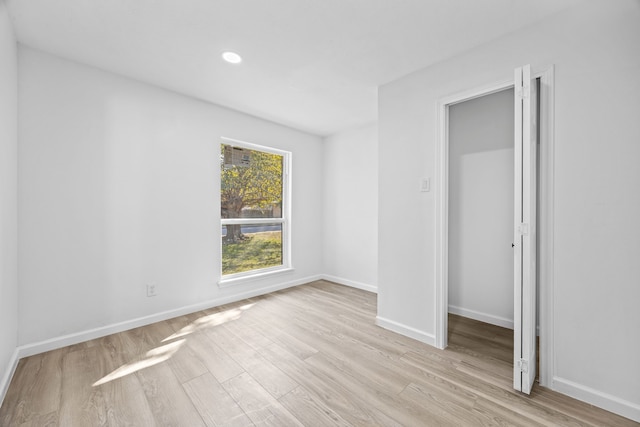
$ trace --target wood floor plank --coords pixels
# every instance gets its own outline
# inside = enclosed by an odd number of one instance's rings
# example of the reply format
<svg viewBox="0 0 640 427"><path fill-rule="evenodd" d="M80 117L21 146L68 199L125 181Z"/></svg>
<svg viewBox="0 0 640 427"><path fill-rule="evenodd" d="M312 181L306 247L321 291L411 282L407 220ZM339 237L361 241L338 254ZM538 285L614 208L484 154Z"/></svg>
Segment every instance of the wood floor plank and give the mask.
<svg viewBox="0 0 640 427"><path fill-rule="evenodd" d="M296 388L299 385L278 368L265 359L242 339L227 328L222 325L220 327L206 331L207 335L217 344L226 350L234 360L276 399Z"/></svg>
<svg viewBox="0 0 640 427"><path fill-rule="evenodd" d="M318 425L327 426L348 427L352 425L345 420L337 413L325 404L322 399L309 392L303 386L299 386L279 399L280 403L292 413L303 425L308 426Z"/></svg>
<svg viewBox="0 0 640 427"><path fill-rule="evenodd" d="M94 347L97 351L97 358L101 361L100 365L109 373L101 378L105 382L92 384L92 388L99 390L102 394L104 408L108 425L113 426L153 426L157 424L141 383L135 373L146 366L146 362L154 362L153 356L149 359L139 358L132 354L132 348L127 346L123 334L115 334L110 336L114 341L105 340L105 344L108 343L110 352L100 351L100 347ZM118 375L109 377L117 372ZM108 353L112 357L107 357Z"/></svg>
<svg viewBox="0 0 640 427"><path fill-rule="evenodd" d="M233 398L244 411L256 426L275 426L279 427L296 426L303 426L303 424L297 419L279 402L247 373L243 373L230 379L222 384L225 389Z"/></svg>
<svg viewBox="0 0 640 427"><path fill-rule="evenodd" d="M167 362L173 371L180 383L184 383L190 380L209 372L206 366L189 345L184 345L177 350Z"/></svg>
<svg viewBox="0 0 640 427"><path fill-rule="evenodd" d="M393 391L386 391L376 384L363 377L359 378L345 373L336 363L320 353L306 360L305 363L313 367L313 372L322 377L342 386L347 391L346 395L353 401L355 406L359 406L373 421L373 425L395 425L402 426L416 423L423 424L435 421L434 413L422 405L407 401Z"/></svg>
<svg viewBox="0 0 640 427"><path fill-rule="evenodd" d="M167 322L158 322L146 327L128 330L117 335L121 340L118 346L124 351L119 352L121 367L131 367L131 374L137 379L141 386L156 423L163 426L196 425L204 425L202 419L181 386L173 371L169 362L180 349L186 346L186 339L170 340L173 330Z"/></svg>
<svg viewBox="0 0 640 427"><path fill-rule="evenodd" d="M325 301L319 300L317 296L311 297L307 296L303 299L308 301L309 306L302 309L300 302L303 296L297 293L296 297L288 295L282 295L279 301L288 306L293 313L297 313L290 324L315 332L319 335L329 336L340 334L364 342L374 342L372 349L388 356L399 357L411 348L406 344L415 345L415 341L406 338L400 339L398 334L390 334L374 325L374 317L371 313L355 321L352 312L337 308L331 305L327 305Z"/></svg>
<svg viewBox="0 0 640 427"><path fill-rule="evenodd" d="M196 312L184 315L173 318L166 321L172 329L174 333L169 339L174 339L181 338L192 333L197 331L197 321L203 314L202 310L198 312Z"/></svg>
<svg viewBox="0 0 640 427"><path fill-rule="evenodd" d="M304 341L297 338L287 331L292 324L291 316L289 316L281 310L276 311L270 310L270 304L278 303L272 295L269 302L266 298L254 299L251 300L257 304L253 310L262 319L266 318L269 320L256 323L254 327L270 340L279 343L283 345L303 359L319 351Z"/></svg>
<svg viewBox="0 0 640 427"><path fill-rule="evenodd" d="M452 350L456 350L460 353L464 354L465 353L477 358L479 355L512 364L513 356L512 352L513 346L507 346L496 344L495 342L482 340L482 342L476 338L465 336L460 336L448 344Z"/></svg>
<svg viewBox="0 0 640 427"><path fill-rule="evenodd" d="M272 342L277 343L286 348L293 354L303 360L317 353L319 350L303 340L288 332L283 330L276 334L273 334L270 338Z"/></svg>
<svg viewBox="0 0 640 427"><path fill-rule="evenodd" d="M361 378L365 383L368 389L377 390L395 394L399 393L411 382L410 377L398 371L395 372L386 365L374 363L362 363L369 360L358 347L354 347L349 353L343 353L326 350L335 348L331 346L326 346L324 350L306 359L307 363L312 364L319 360L332 365L334 370L342 375L346 375L352 378Z"/></svg>
<svg viewBox="0 0 640 427"><path fill-rule="evenodd" d="M127 356L141 355L153 349L163 345L171 341L171 337L173 334L173 330L168 322L162 321L142 327L131 329L123 332L119 334L120 338L126 341Z"/></svg>
<svg viewBox="0 0 640 427"><path fill-rule="evenodd" d="M529 397L512 389L512 331L450 314L448 348L443 351L376 326L376 294L324 281L319 281L200 311L20 360L0 410L0 426L142 426L165 425L252 426L256 425L365 426L429 426L433 425L480 426L590 426L625 427L640 424L536 385Z"/></svg>
<svg viewBox="0 0 640 427"><path fill-rule="evenodd" d="M457 368L458 371L472 377L476 378L481 381L505 389L512 387L513 381L513 370L512 366L500 361L493 359L484 359L480 357L476 359L466 359L461 362Z"/></svg>
<svg viewBox="0 0 640 427"><path fill-rule="evenodd" d="M248 345L255 350L256 350L269 345L273 342L271 340L252 325L234 324L232 330L234 334L235 334Z"/></svg>
<svg viewBox="0 0 640 427"><path fill-rule="evenodd" d="M63 350L54 350L20 361L15 376L23 379L20 383L16 383L16 388L8 390L6 401L13 402L14 408L7 408L6 412L0 418L0 425L19 424L26 423L32 419L37 419L59 409L60 401L60 395L62 383L62 358L67 352Z"/></svg>
<svg viewBox="0 0 640 427"><path fill-rule="evenodd" d="M92 385L105 374L106 368L100 364L102 359L100 355L101 350L98 346L86 349L73 352L66 355L63 362L63 377L61 395L61 404L59 410L59 421L61 425L70 426L104 426L108 424L107 417L108 406L101 388Z"/></svg>
<svg viewBox="0 0 640 427"><path fill-rule="evenodd" d="M305 388L307 392L321 400L327 406L352 425L356 426L397 425L397 423L387 417L378 410L351 392L338 380L321 372L315 371L308 364L306 360L302 361L282 347L275 343L261 350L261 354L281 369Z"/></svg>
<svg viewBox="0 0 640 427"><path fill-rule="evenodd" d="M471 411L475 402L475 398L457 398L447 393L443 393L441 388L436 387L431 384L427 385L423 384L419 385L411 382L401 393L399 396L418 405L428 408L433 418L429 421L444 425L480 425L479 420Z"/></svg>
<svg viewBox="0 0 640 427"><path fill-rule="evenodd" d="M187 344L194 353L207 368L210 373L221 383L244 372L241 366L235 362L233 358L215 343L203 332L199 332L190 336L187 341Z"/></svg>
<svg viewBox="0 0 640 427"><path fill-rule="evenodd" d="M525 414L536 422L547 425L578 426L584 425L565 414L552 411L532 400L528 396L517 393L510 388L506 389L487 383L480 382L454 367L442 365L437 363L416 353L409 353L402 359L427 373L427 381L430 376L445 377L460 388L477 394L478 396L511 409L517 413Z"/></svg>
<svg viewBox="0 0 640 427"><path fill-rule="evenodd" d="M520 413L514 411L489 400L480 397L475 403L472 411L478 415L483 421L484 425L512 427L536 427L548 425L533 420Z"/></svg>
<svg viewBox="0 0 640 427"><path fill-rule="evenodd" d="M29 419L30 420L21 424L20 423L20 427L55 427L60 425L58 418L58 411L54 411L44 415L39 415ZM6 425L11 425L10 423Z"/></svg>
<svg viewBox="0 0 640 427"><path fill-rule="evenodd" d="M162 356L162 349L165 348L168 352L163 359L170 367L180 383L184 382L208 372L207 368L188 345L183 345L190 339L190 335L182 335L178 337L174 334L175 330L171 326L170 322L158 322L143 328L138 328L127 331L120 334L122 339L126 341L132 356L135 352L137 357L144 358L148 352L155 353L156 356ZM192 322L188 316L186 321Z"/></svg>
<svg viewBox="0 0 640 427"><path fill-rule="evenodd" d="M168 364L161 363L135 372L141 383L146 397L157 424L161 426L205 426L203 420L193 403L182 387Z"/></svg>
<svg viewBox="0 0 640 427"><path fill-rule="evenodd" d="M183 386L207 426L221 426L236 427L253 426L254 424L236 402L223 387L210 373L206 373L185 383Z"/></svg>

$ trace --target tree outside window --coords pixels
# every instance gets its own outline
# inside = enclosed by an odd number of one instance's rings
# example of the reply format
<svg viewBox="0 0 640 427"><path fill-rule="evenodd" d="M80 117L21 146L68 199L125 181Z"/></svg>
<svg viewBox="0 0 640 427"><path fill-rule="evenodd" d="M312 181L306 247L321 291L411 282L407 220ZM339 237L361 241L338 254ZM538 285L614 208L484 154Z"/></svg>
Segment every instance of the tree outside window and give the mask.
<svg viewBox="0 0 640 427"><path fill-rule="evenodd" d="M283 232L286 233L287 221L283 214L284 199L285 155L222 143L220 152L221 184L222 270L223 276L283 266L285 262L283 246Z"/></svg>

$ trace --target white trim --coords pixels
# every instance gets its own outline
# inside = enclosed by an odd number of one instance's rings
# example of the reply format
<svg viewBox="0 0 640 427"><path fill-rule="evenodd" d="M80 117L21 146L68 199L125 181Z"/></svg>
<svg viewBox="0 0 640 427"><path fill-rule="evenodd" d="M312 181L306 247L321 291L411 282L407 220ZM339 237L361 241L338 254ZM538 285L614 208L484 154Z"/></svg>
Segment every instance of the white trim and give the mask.
<svg viewBox="0 0 640 427"><path fill-rule="evenodd" d="M18 349L17 347L14 351L7 367L7 369L0 381L0 407L3 402L9 387L11 381L15 372L20 358Z"/></svg>
<svg viewBox="0 0 640 427"><path fill-rule="evenodd" d="M512 79L497 82L480 87L471 89L456 93L440 99L438 102L438 106L449 106L499 92L511 88L514 84Z"/></svg>
<svg viewBox="0 0 640 427"><path fill-rule="evenodd" d="M281 224L282 260L282 264L278 266L273 267L273 273L270 269L253 270L236 274L222 275L222 247L220 251L220 279L218 283L219 287L223 287L255 278L262 278L266 274L278 273L292 270L291 244L292 214L291 204L292 194L292 152L256 144L221 136L222 144L230 145L268 153L281 156L283 161L282 170L282 207L281 218L252 218L232 219L220 218L221 227L227 224ZM220 189L220 182L218 182L218 200L221 196ZM220 245L222 245L222 240L220 237Z"/></svg>
<svg viewBox="0 0 640 427"><path fill-rule="evenodd" d="M560 377L553 377L552 383L554 390L574 398L593 405L630 419L640 423L640 405L634 403L620 398L571 381Z"/></svg>
<svg viewBox="0 0 640 427"><path fill-rule="evenodd" d="M335 276L323 274L321 277L324 280L330 281L339 284L359 289L377 294L378 290L377 286L367 284L347 279L342 278Z"/></svg>
<svg viewBox="0 0 640 427"><path fill-rule="evenodd" d="M419 341L432 346L435 346L435 336L433 335L409 326L378 316L376 318L376 325L377 325L383 328Z"/></svg>
<svg viewBox="0 0 640 427"><path fill-rule="evenodd" d="M246 148L254 150L266 152L283 156L291 153L285 150L282 150L270 147L252 143L222 136L220 137L226 144L234 146Z"/></svg>
<svg viewBox="0 0 640 427"><path fill-rule="evenodd" d="M211 300L162 312L125 321L74 333L34 343L21 346L17 349L19 358L26 357L101 337L120 332L187 314L261 295L296 286L312 282L320 279L319 274L287 282L251 290L229 296L224 296Z"/></svg>
<svg viewBox="0 0 640 427"><path fill-rule="evenodd" d="M512 251L513 275L512 281L514 312L513 359L512 369L513 375L513 388L526 394L530 394L531 388L528 382L528 376L534 374L534 365L523 351L527 343L525 339L527 332L525 328L526 320L524 315L525 299L528 303L529 293L523 292L525 287L529 289L529 277L524 273L528 271L528 264L531 259L528 244L531 240L521 232L521 228L529 201L525 195L525 179L524 175L525 161L523 156L524 148L524 139L528 145L530 135L525 136L525 129L527 133L532 128L529 124L530 116L530 98L526 99L528 95L526 88L530 88L530 64L525 67L518 67L514 71L514 144L514 169L513 186L514 194ZM516 362L525 361L533 365L526 373ZM528 113L525 120L525 108Z"/></svg>
<svg viewBox="0 0 640 427"><path fill-rule="evenodd" d="M553 221L554 155L555 146L554 131L554 66L550 65L534 71L534 78L541 78L540 121L541 125L540 134L541 141L540 162L540 217L538 222L540 242L540 322L540 346L539 377L541 385L548 386L555 373L555 362L553 324L554 319L553 290L553 259L554 225ZM436 192L435 285L435 333L434 346L443 350L447 345L448 279L448 146L448 109L450 105L497 92L513 86L513 81L509 80L488 85L441 98L437 103L436 168L437 185Z"/></svg>
<svg viewBox="0 0 640 427"><path fill-rule="evenodd" d="M449 313L480 321L486 323L510 329L514 329L514 324L513 319L509 319L473 310L451 305L449 305L448 308Z"/></svg>
<svg viewBox="0 0 640 427"><path fill-rule="evenodd" d="M296 269L280 266L276 266L257 270L252 270L248 272L244 272L231 275L222 276L221 280L217 283L219 288L224 288L265 278L276 275L293 272Z"/></svg>
<svg viewBox="0 0 640 427"><path fill-rule="evenodd" d="M221 218L222 225L252 225L257 224L261 225L282 224L286 223L284 218Z"/></svg>
<svg viewBox="0 0 640 427"><path fill-rule="evenodd" d="M552 379L555 375L554 328L554 184L554 155L555 151L554 114L555 101L554 96L554 66L550 65L534 75L540 78L540 97L538 101L540 106L540 148L539 169L540 177L539 194L540 200L538 224L539 242L539 277L538 282L540 286L539 314L538 325L541 338L539 342L540 347L539 380L541 385L546 386L552 383Z"/></svg>
<svg viewBox="0 0 640 427"><path fill-rule="evenodd" d="M448 305L448 215L449 193L448 188L449 156L448 117L449 106L504 90L513 86L513 80L507 80L472 89L442 98L437 103L436 168L437 185L436 201L435 278L435 346L440 349L447 348L447 333L448 327L447 323Z"/></svg>
<svg viewBox="0 0 640 427"><path fill-rule="evenodd" d="M448 294L448 209L449 202L448 195L449 154L448 133L449 124L448 115L449 105L445 99L438 103L437 110L438 120L436 144L436 191L435 218L436 222L435 235L435 323L435 346L440 349L445 349L447 345L447 334L448 326L447 322Z"/></svg>

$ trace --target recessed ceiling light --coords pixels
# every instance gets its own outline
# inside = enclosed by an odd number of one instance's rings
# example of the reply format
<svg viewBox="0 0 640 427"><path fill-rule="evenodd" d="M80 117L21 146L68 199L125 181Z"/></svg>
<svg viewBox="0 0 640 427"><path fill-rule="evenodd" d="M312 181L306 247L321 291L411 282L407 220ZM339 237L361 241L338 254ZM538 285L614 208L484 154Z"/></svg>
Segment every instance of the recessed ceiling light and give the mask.
<svg viewBox="0 0 640 427"><path fill-rule="evenodd" d="M233 64L237 64L243 61L240 55L234 52L228 51L227 51L222 54L223 59L228 62Z"/></svg>

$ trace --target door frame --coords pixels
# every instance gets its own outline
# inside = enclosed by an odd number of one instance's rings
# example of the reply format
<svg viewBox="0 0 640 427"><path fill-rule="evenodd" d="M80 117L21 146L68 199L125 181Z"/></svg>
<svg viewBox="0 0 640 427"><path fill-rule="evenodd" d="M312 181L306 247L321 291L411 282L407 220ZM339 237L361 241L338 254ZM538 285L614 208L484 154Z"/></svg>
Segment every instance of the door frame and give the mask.
<svg viewBox="0 0 640 427"><path fill-rule="evenodd" d="M539 140L540 144L538 196L539 200L538 219L539 247L538 263L539 307L539 355L539 380L541 385L549 387L552 383L554 371L553 326L554 317L553 300L553 241L554 139L554 66L550 65L539 69L532 69L533 78L540 78L540 117ZM448 224L449 200L449 106L514 87L513 78L509 79L441 98L437 104L436 175L436 230L435 253L436 257L435 280L435 346L443 350L447 345L448 323L448 249L449 245Z"/></svg>

